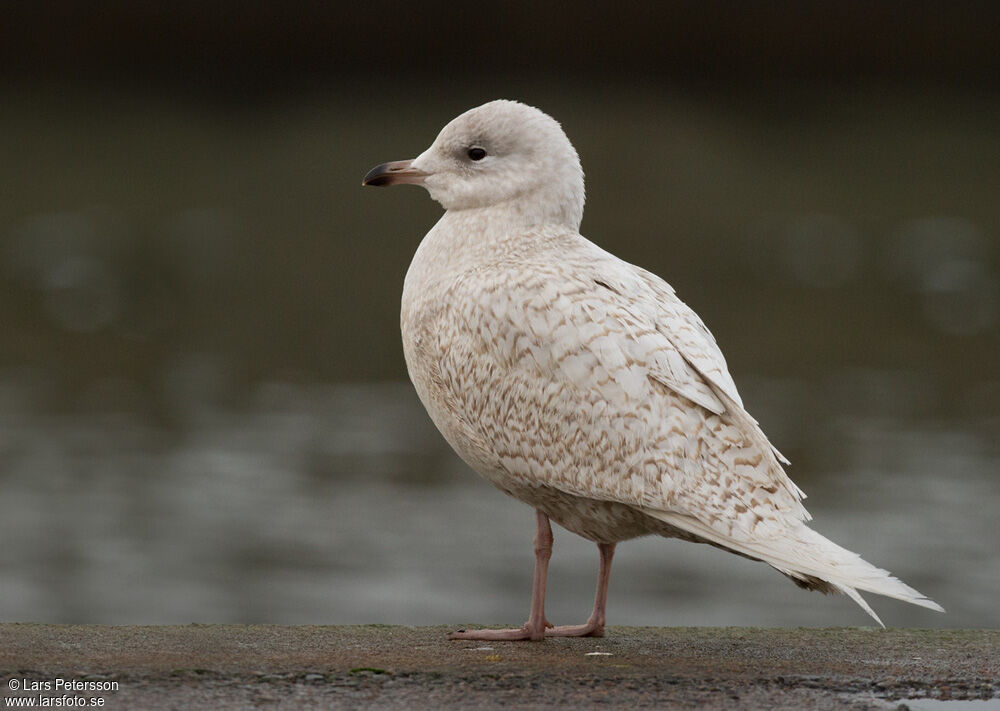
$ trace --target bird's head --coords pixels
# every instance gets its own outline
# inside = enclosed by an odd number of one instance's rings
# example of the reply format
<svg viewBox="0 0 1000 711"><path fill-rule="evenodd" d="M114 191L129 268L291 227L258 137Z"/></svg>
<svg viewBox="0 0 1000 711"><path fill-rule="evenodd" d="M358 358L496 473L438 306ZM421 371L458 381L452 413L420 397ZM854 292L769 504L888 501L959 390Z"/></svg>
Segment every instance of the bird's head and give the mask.
<svg viewBox="0 0 1000 711"><path fill-rule="evenodd" d="M578 155L558 123L544 112L514 101L496 100L467 111L447 124L429 148L413 160L387 163L375 167L364 177L363 184L378 186L409 183L423 185L446 210L463 210L489 207L506 203L530 222L555 222L578 230L584 203L584 179Z"/></svg>

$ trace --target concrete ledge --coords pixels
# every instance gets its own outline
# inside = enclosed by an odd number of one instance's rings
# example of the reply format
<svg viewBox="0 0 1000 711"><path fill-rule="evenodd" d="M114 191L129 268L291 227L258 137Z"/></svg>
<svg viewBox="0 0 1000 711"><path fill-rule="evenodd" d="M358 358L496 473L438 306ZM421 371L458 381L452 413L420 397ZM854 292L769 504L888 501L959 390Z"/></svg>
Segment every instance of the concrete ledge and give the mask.
<svg viewBox="0 0 1000 711"><path fill-rule="evenodd" d="M551 639L541 643L447 642L445 627L205 625L135 627L4 624L0 626L0 675L6 697L68 696L111 709L212 708L229 709L255 707L301 709L375 706L381 708L532 708L600 705L735 708L898 708L902 699L917 697L943 699L988 699L1000 696L1000 631L959 631L895 629L610 628L604 639ZM86 690L65 691L68 680L95 682ZM43 689L57 679L65 680L59 688ZM106 690L112 680L119 688Z"/></svg>

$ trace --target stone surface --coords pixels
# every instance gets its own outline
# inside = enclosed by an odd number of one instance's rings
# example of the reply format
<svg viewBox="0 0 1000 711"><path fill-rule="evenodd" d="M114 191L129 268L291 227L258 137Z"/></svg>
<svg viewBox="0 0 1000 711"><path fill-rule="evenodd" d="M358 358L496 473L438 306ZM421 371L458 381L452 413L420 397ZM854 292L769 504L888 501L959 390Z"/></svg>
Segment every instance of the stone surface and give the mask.
<svg viewBox="0 0 1000 711"><path fill-rule="evenodd" d="M71 697L103 698L107 709L240 708L465 708L589 706L752 708L896 708L908 698L995 699L1000 695L1000 631L991 630L674 628L611 628L604 639L553 639L538 643L447 642L445 627L208 625L135 627L0 624L0 674L4 696L31 697L39 693L10 687L60 679L119 683L117 691L69 691ZM64 691L52 689L41 693L59 697Z"/></svg>

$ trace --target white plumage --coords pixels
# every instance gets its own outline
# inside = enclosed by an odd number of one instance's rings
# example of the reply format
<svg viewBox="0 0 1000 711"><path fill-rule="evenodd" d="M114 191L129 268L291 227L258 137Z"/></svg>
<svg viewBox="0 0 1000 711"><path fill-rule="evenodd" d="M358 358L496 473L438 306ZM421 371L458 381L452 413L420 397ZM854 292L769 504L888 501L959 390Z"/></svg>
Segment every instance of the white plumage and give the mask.
<svg viewBox="0 0 1000 711"><path fill-rule="evenodd" d="M856 591L866 590L938 610L942 609L917 591L809 529L801 492L781 468L787 463L744 408L721 351L707 328L663 280L608 253L578 234L584 200L583 175L576 152L557 123L539 110L511 101L494 101L464 113L446 126L428 150L414 160L382 165L366 176L365 184L421 183L447 210L419 246L404 282L401 325L406 363L419 397L447 441L466 462L497 487L539 511L541 583L537 574L531 619L522 630L463 632L456 636L482 638L538 638L544 635L545 517L602 546L602 577L616 542L651 533L704 542L768 563L806 588L846 593L878 620ZM590 627L555 628L556 633L602 634L604 610L600 584Z"/></svg>

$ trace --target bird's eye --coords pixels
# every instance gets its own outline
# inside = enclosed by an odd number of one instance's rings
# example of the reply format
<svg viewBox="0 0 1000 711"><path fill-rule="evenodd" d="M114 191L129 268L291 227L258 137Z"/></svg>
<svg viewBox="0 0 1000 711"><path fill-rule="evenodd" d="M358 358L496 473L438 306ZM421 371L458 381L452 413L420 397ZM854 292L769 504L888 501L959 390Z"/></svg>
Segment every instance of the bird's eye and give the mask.
<svg viewBox="0 0 1000 711"><path fill-rule="evenodd" d="M483 159L487 155L486 151L482 148L478 147L473 147L468 150L467 154L470 159L474 161L478 161Z"/></svg>

